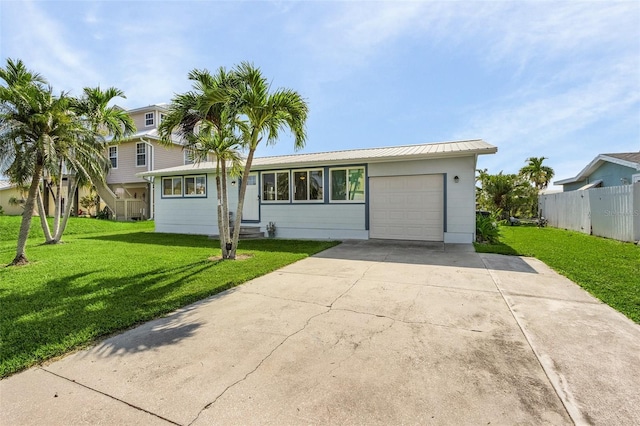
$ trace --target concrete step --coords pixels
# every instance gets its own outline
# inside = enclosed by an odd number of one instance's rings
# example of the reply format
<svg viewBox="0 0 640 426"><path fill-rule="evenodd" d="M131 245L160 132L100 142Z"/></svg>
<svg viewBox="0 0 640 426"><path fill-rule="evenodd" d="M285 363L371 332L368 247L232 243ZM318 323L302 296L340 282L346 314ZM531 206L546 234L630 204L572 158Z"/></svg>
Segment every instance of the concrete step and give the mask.
<svg viewBox="0 0 640 426"><path fill-rule="evenodd" d="M239 239L241 240L254 239L258 239L265 238L265 233L261 231L259 226L241 226L239 235ZM218 239L220 235L213 235L208 238L214 239ZM233 233L233 228L231 228L231 233Z"/></svg>

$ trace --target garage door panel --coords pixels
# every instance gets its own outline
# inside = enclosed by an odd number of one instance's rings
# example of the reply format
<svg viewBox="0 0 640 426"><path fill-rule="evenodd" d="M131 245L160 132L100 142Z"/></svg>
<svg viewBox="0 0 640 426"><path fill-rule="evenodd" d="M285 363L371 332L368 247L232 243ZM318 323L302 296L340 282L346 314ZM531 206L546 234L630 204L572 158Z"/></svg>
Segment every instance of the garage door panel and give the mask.
<svg viewBox="0 0 640 426"><path fill-rule="evenodd" d="M375 238L400 239L439 241L443 241L443 175L418 175L410 176L376 177L370 178L370 237Z"/></svg>

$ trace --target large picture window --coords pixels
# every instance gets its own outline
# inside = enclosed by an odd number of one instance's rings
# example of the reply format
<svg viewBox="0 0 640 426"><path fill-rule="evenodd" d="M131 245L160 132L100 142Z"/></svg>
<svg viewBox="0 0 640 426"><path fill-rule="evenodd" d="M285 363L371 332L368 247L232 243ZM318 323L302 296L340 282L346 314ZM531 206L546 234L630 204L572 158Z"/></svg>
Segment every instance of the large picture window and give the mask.
<svg viewBox="0 0 640 426"><path fill-rule="evenodd" d="M188 176L184 177L184 187L185 191L184 193L185 197L206 197L206 175L200 176Z"/></svg>
<svg viewBox="0 0 640 426"><path fill-rule="evenodd" d="M363 202L365 199L365 178L364 167L355 167L351 168L330 169L330 202Z"/></svg>
<svg viewBox="0 0 640 426"><path fill-rule="evenodd" d="M136 143L136 166L140 167L141 166L146 166L147 160L146 150L147 146L144 142L140 143Z"/></svg>
<svg viewBox="0 0 640 426"><path fill-rule="evenodd" d="M109 147L109 159L111 164L111 168L113 169L117 169L118 167L118 147L116 146L111 146L113 147Z"/></svg>
<svg viewBox="0 0 640 426"><path fill-rule="evenodd" d="M163 177L162 180L162 195L165 197L182 197L182 177Z"/></svg>
<svg viewBox="0 0 640 426"><path fill-rule="evenodd" d="M294 201L324 201L323 182L323 169L318 169L316 170L302 170L293 172L294 192Z"/></svg>
<svg viewBox="0 0 640 426"><path fill-rule="evenodd" d="M289 171L280 171L278 172L270 172L262 174L262 201L289 201Z"/></svg>

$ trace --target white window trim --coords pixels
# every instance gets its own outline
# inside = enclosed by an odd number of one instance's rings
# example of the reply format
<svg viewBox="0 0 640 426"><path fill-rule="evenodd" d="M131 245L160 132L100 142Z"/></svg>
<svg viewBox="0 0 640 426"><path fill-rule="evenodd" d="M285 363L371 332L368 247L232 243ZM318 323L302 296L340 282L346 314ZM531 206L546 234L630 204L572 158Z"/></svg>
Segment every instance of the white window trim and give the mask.
<svg viewBox="0 0 640 426"><path fill-rule="evenodd" d="M207 197L207 175L190 175L188 176L184 176L183 181L183 191L184 197L193 198L203 198ZM196 179L199 178L204 178L204 188L205 192L202 194L187 194L186 189L186 180L189 179L194 179L194 186L196 183Z"/></svg>
<svg viewBox="0 0 640 426"><path fill-rule="evenodd" d="M337 167L329 169L329 203L340 203L351 204L366 203L366 170L364 166L353 166L351 167ZM364 198L361 200L349 200L349 171L355 169L363 169L363 185ZM332 198L333 178L333 174L332 172L338 170L345 170L347 180L346 184L347 188L346 200L335 200Z"/></svg>
<svg viewBox="0 0 640 426"><path fill-rule="evenodd" d="M146 112L144 116L145 123L145 127L153 127L155 123L155 112ZM147 124L147 117L150 113L151 115L151 124Z"/></svg>
<svg viewBox="0 0 640 426"><path fill-rule="evenodd" d="M160 125L166 116L166 114L164 113L159 113L158 125Z"/></svg>
<svg viewBox="0 0 640 426"><path fill-rule="evenodd" d="M184 191L184 181L182 176L170 176L166 177L162 177L161 184L161 197L166 198L179 198L183 197ZM176 179L180 179L181 181L181 193L179 194L173 194L173 180ZM172 184L171 186L172 190L172 194L168 195L164 193L164 181L168 179L171 180Z"/></svg>
<svg viewBox="0 0 640 426"><path fill-rule="evenodd" d="M292 194L291 193L291 170L280 170L261 172L262 177L261 181L263 185L261 185L260 190L261 201L264 203L291 203ZM275 189L274 187L276 199L272 200L266 200L264 197L264 190L262 186L264 185L264 175L267 174L274 174L275 178ZM287 173L289 182L288 187L288 199L277 199L278 191L278 173Z"/></svg>
<svg viewBox="0 0 640 426"><path fill-rule="evenodd" d="M136 167L147 167L147 153L148 151L147 146L145 142L138 142L140 143L136 143L135 152L135 159ZM143 145L145 150L144 155L144 164L140 165L138 163L138 155L143 155L138 153L138 147L139 145Z"/></svg>
<svg viewBox="0 0 640 426"><path fill-rule="evenodd" d="M109 154L109 161L111 165L112 165L111 159L114 158L115 158L116 162L116 166L114 167L112 166L111 169L114 170L118 169L119 161L119 153L118 146L111 146L107 149L109 149L108 156ZM111 149L114 148L115 150L115 157L112 157L111 154Z"/></svg>
<svg viewBox="0 0 640 426"><path fill-rule="evenodd" d="M640 173L636 174L633 174L631 177L631 183L636 183L640 182Z"/></svg>
<svg viewBox="0 0 640 426"><path fill-rule="evenodd" d="M325 192L324 183L324 168L312 168L310 169L293 169L291 175L290 180L290 184L293 188L292 195L292 203L324 203L324 196ZM310 191L310 172L315 172L313 171L318 171L322 173L322 189L323 195L321 199L309 199ZM307 195L307 199L303 200L295 200L295 173L299 173L301 172L306 172Z"/></svg>

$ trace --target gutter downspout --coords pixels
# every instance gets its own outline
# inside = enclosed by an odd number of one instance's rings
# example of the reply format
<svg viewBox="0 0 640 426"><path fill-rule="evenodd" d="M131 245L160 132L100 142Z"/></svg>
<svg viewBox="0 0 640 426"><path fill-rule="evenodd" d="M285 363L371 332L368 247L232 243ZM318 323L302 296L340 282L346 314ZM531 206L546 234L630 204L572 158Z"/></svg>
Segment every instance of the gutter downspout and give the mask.
<svg viewBox="0 0 640 426"><path fill-rule="evenodd" d="M150 176L143 178L148 181L150 186L149 197L149 220L154 219L155 211L155 194L154 177ZM147 140L143 138L140 138L141 141L146 144L149 148L149 161L147 167L147 171L153 171L155 168L155 155L154 146Z"/></svg>

